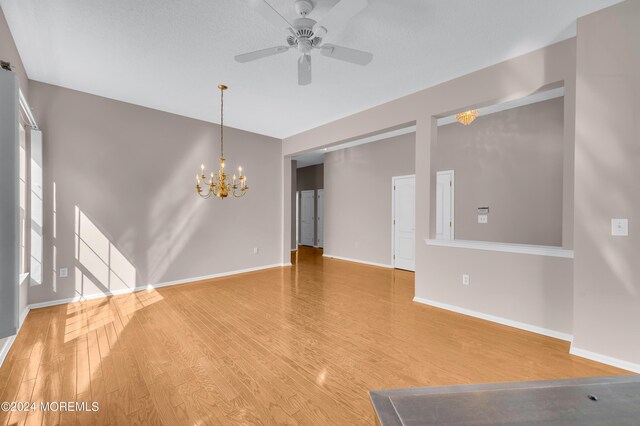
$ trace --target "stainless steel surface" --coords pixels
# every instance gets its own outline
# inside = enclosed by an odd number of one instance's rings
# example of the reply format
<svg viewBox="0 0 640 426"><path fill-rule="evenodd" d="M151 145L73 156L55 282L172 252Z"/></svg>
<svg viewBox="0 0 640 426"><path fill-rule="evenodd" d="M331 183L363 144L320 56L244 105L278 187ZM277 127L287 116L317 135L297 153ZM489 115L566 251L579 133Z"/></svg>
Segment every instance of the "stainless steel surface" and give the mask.
<svg viewBox="0 0 640 426"><path fill-rule="evenodd" d="M563 380L508 383L374 391L369 394L381 425L476 425L531 425L535 424L556 425L640 425L640 376L625 376Z"/></svg>

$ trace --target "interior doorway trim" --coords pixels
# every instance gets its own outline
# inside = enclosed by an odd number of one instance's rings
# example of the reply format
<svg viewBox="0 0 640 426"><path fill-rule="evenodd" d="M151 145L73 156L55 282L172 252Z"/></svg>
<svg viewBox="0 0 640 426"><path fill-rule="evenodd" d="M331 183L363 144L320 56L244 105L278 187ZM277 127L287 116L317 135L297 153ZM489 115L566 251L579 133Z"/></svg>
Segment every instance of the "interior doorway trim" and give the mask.
<svg viewBox="0 0 640 426"><path fill-rule="evenodd" d="M316 189L315 208L315 242L314 247L319 248L324 248L324 189Z"/></svg>

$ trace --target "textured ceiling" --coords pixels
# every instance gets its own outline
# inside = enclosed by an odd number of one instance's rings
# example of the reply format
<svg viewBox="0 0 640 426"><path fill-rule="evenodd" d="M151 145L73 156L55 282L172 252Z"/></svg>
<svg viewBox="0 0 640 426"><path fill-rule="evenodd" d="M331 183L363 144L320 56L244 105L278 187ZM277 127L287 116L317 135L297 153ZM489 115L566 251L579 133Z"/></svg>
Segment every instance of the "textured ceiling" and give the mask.
<svg viewBox="0 0 640 426"><path fill-rule="evenodd" d="M225 123L233 127L283 138L575 35L575 18L615 3L620 0L370 0L368 8L354 18L345 30L328 34L324 41L374 52L374 61L365 67L339 62L315 53L313 60L313 83L305 88L297 85L296 51L241 65L232 60L234 55L263 48L284 44L284 35L249 8L246 0L0 0L4 12L30 78L48 83L208 121L219 122L217 83L223 82L231 86L225 97ZM271 4L289 19L295 19L293 0L270 0ZM313 0L317 7L309 17L318 19L338 0Z"/></svg>

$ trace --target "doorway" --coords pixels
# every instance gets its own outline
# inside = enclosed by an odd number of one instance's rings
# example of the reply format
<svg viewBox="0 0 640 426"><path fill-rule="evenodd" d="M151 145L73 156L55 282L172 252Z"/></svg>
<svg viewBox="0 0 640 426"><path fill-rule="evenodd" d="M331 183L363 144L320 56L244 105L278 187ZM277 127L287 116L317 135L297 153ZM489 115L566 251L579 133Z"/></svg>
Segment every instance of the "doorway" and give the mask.
<svg viewBox="0 0 640 426"><path fill-rule="evenodd" d="M393 190L392 201L392 226L393 234L392 238L393 268L415 271L415 175L409 176L400 176L392 178L392 186Z"/></svg>
<svg viewBox="0 0 640 426"><path fill-rule="evenodd" d="M314 246L315 242L315 234L314 230L315 226L315 190L308 190L306 191L301 191L300 201L300 244L308 246Z"/></svg>

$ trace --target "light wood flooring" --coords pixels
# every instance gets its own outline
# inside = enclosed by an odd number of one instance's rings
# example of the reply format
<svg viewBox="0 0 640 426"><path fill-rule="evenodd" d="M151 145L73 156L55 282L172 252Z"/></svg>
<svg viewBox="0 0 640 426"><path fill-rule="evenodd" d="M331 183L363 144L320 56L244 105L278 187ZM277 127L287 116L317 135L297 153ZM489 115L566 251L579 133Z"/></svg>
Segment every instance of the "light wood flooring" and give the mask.
<svg viewBox="0 0 640 426"><path fill-rule="evenodd" d="M374 423L374 414L368 396L368 390L391 388L616 375L630 373L569 355L569 343L412 302L414 274L323 258L319 250L302 247L293 267L274 269L184 285L34 310L29 315L0 371L0 401L98 401L99 412L58 412L0 413L0 424L94 424L101 425L154 424L172 425L265 424L349 425Z"/></svg>

